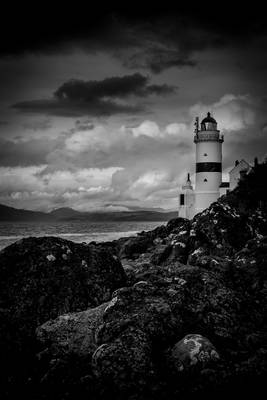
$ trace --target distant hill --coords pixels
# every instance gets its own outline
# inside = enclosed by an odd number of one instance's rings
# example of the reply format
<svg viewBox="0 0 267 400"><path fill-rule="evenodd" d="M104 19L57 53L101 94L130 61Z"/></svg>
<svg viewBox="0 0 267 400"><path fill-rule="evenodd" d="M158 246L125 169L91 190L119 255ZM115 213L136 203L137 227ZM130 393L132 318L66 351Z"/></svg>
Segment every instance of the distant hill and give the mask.
<svg viewBox="0 0 267 400"><path fill-rule="evenodd" d="M151 210L153 211L129 211L117 212L119 211L113 212L75 212L72 217L71 215L59 219L64 220L84 220L93 222L108 221L113 222L118 221L167 221L177 216L177 212L160 212Z"/></svg>
<svg viewBox="0 0 267 400"><path fill-rule="evenodd" d="M80 221L103 222L107 221L111 222L122 221L167 221L177 216L177 212L162 212L151 210L116 211L114 212L81 212L74 210L71 208L60 208L48 213L18 209L0 204L0 221L66 221Z"/></svg>
<svg viewBox="0 0 267 400"><path fill-rule="evenodd" d="M18 209L0 204L0 221L52 221L53 217L50 215L46 213L21 209Z"/></svg>
<svg viewBox="0 0 267 400"><path fill-rule="evenodd" d="M81 212L74 210L71 208L67 207L63 207L54 210L49 213L49 215L53 217L55 219L63 219L72 218L81 214L82 214Z"/></svg>

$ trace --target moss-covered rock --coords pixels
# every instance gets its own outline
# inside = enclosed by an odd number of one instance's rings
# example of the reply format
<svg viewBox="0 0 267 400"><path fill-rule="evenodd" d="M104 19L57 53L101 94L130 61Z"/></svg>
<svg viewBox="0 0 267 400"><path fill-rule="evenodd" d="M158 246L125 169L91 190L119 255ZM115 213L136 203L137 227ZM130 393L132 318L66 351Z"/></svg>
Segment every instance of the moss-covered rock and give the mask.
<svg viewBox="0 0 267 400"><path fill-rule="evenodd" d="M58 238L50 237L42 238L27 238L13 244L0 252L0 314L1 326L0 339L1 361L5 371L3 376L8 384L14 380L13 388L19 387L19 381L23 386L28 378L36 350L35 333L37 326L62 314L70 312L85 310L110 299L112 293L115 289L124 285L126 281L125 273L118 258L107 249L100 246L78 244Z"/></svg>

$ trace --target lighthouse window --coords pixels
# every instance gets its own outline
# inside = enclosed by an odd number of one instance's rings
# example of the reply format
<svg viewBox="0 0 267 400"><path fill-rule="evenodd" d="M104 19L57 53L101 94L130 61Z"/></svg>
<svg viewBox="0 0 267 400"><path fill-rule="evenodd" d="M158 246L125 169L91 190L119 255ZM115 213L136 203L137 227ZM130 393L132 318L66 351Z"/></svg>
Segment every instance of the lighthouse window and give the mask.
<svg viewBox="0 0 267 400"><path fill-rule="evenodd" d="M207 182L207 179L205 177L204 182Z"/></svg>
<svg viewBox="0 0 267 400"><path fill-rule="evenodd" d="M180 194L180 205L184 205L184 194Z"/></svg>

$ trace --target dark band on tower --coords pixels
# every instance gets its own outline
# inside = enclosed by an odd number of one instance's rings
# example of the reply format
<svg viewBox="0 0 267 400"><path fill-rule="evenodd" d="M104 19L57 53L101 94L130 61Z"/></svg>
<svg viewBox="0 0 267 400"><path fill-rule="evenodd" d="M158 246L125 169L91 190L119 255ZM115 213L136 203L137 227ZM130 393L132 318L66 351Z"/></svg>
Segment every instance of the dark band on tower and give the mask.
<svg viewBox="0 0 267 400"><path fill-rule="evenodd" d="M196 164L196 173L205 172L222 172L222 163L218 162L199 162L197 163Z"/></svg>

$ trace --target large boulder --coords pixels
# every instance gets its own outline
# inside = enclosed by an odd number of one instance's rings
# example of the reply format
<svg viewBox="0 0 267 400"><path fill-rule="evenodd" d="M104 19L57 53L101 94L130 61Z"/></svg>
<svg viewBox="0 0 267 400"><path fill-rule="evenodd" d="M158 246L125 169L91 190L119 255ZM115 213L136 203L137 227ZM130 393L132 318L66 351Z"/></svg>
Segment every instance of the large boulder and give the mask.
<svg viewBox="0 0 267 400"><path fill-rule="evenodd" d="M99 246L79 244L55 237L45 237L41 238L27 238L15 243L0 252L0 298L1 308L6 310L12 317L12 321L16 321L25 332L29 333L33 332L37 326L50 319L65 313L84 310L90 307L94 307L110 298L112 292L125 284L126 278L119 259L106 249Z"/></svg>
<svg viewBox="0 0 267 400"><path fill-rule="evenodd" d="M18 380L23 385L30 374L37 345L35 341L35 329L41 324L62 314L85 310L90 307L94 307L110 299L112 293L115 289L125 285L126 276L118 258L107 249L99 246L79 244L53 237L43 237L41 238L29 238L21 240L4 249L0 253L0 318L1 326L0 339L1 363L5 371L4 378L8 384L14 379L17 383L11 387L19 387Z"/></svg>
<svg viewBox="0 0 267 400"><path fill-rule="evenodd" d="M36 365L35 379L38 383L39 390L45 398L63 398L67 396L76 398L77 394L82 397L84 391L89 398L94 385L91 364L92 356L98 347L95 335L97 329L103 322L103 316L105 309L109 306L109 301L96 307L81 312L62 315L53 320L48 321L37 328L36 333L37 339L40 347L37 356L38 361ZM90 391L87 386L90 386Z"/></svg>
<svg viewBox="0 0 267 400"><path fill-rule="evenodd" d="M99 325L103 324L103 315L110 302L106 302L95 308L92 308L81 312L62 315L53 320L49 320L37 328L36 333L37 339L44 349L40 352L39 357L43 355L48 356L47 350L49 350L49 358L63 358L67 355L75 355L79 357L90 358L97 347L95 337L95 333Z"/></svg>

